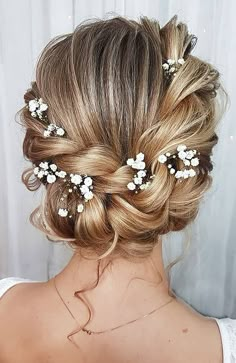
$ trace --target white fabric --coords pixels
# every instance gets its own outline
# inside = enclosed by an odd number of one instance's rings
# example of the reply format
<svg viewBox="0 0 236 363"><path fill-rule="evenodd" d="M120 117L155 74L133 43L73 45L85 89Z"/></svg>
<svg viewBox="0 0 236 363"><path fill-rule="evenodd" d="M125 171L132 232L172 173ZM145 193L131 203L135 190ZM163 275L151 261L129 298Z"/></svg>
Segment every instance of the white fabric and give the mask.
<svg viewBox="0 0 236 363"><path fill-rule="evenodd" d="M179 14L179 19L186 22L192 32L198 36L198 43L193 54L215 64L222 75L222 81L232 101L236 97L235 69L236 59L236 38L233 34L235 20L236 4L234 0L223 1L155 0L108 0L50 0L44 1L22 0L0 0L0 163L1 167L0 190L0 277L13 276L23 276L38 280L46 280L57 272L64 266L71 254L70 250L61 245L50 243L28 223L29 213L35 208L40 198L40 193L36 194L28 192L20 180L22 169L30 164L23 161L21 150L23 134L19 125L15 123L14 116L17 110L24 105L23 95L34 76L35 65L39 54L48 41L56 35L72 31L76 25L87 18L109 16L110 12L134 18L144 15L159 19L162 25L175 14ZM214 181L211 191L206 197L197 220L193 225L192 244L189 254L180 264L173 268L172 285L176 292L199 311L206 315L222 317L226 315L236 319L236 296L235 292L236 269L236 195L235 190L236 170L235 165L236 141L236 102L232 102L231 107L223 119L219 132L220 142L214 152L215 169L213 173ZM165 260L169 262L178 253L181 234L173 234L167 242L164 249Z"/></svg>
<svg viewBox="0 0 236 363"><path fill-rule="evenodd" d="M220 319L214 318L218 325L221 336L222 345L223 349L223 363L236 363L236 318L235 320L228 318ZM31 282L37 282L32 280L23 278L15 277L3 278L5 279L0 280L0 299L7 291L9 289L15 285L20 283Z"/></svg>
<svg viewBox="0 0 236 363"><path fill-rule="evenodd" d="M215 318L216 321L219 327L219 328L221 335L223 350L223 363L236 363L236 319L232 319L228 318L219 319Z"/></svg>

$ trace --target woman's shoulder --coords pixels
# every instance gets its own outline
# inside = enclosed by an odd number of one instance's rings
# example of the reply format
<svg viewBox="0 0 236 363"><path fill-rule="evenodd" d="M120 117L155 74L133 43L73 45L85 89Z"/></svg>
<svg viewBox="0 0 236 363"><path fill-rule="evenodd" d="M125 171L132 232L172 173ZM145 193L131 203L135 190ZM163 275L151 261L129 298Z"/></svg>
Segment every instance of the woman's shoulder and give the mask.
<svg viewBox="0 0 236 363"><path fill-rule="evenodd" d="M20 283L29 282L35 282L34 280L26 279L26 278L11 276L13 277L8 277L1 279L0 280L0 300L6 292L11 288L16 285Z"/></svg>
<svg viewBox="0 0 236 363"><path fill-rule="evenodd" d="M38 320L39 312L43 310L42 305L46 306L47 283L42 281L34 281L34 280L17 277L9 277L0 280L0 319L1 323L0 336L0 362L10 362L14 361L14 354L19 354L21 355L26 342L33 346L35 336L38 337L37 332L35 327ZM30 353L27 347L27 354ZM11 353L12 349L15 353Z"/></svg>
<svg viewBox="0 0 236 363"><path fill-rule="evenodd" d="M11 319L12 315L22 317L23 313L26 309L26 307L29 312L30 307L34 301L38 298L40 302L40 295L43 295L43 291L45 290L46 282L41 281L37 281L25 278L17 277L8 277L0 280L0 321Z"/></svg>
<svg viewBox="0 0 236 363"><path fill-rule="evenodd" d="M7 319L14 315L18 312L18 316L22 316L22 311L29 307L36 296L41 295L46 283L42 281L37 281L25 278L17 277L8 277L0 280L0 321L2 321L3 317Z"/></svg>

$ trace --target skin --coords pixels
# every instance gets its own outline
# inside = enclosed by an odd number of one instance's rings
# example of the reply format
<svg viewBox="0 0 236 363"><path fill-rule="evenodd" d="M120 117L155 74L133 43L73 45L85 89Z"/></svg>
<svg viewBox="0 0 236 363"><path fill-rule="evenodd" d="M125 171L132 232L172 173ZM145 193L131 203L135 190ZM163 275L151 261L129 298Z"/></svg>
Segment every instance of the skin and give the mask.
<svg viewBox="0 0 236 363"><path fill-rule="evenodd" d="M79 362L93 363L97 362L108 363L196 363L222 363L223 359L221 339L217 324L214 320L203 316L191 308L181 300L170 296L168 292L168 283L163 264L162 253L162 246L161 241L154 249L151 256L142 260L133 262L118 258L111 263L100 278L98 286L84 294L95 311L93 317L87 327L95 332L111 328L146 314L156 308L161 307L156 312L142 319L113 331L97 335L89 335L81 331L73 336L74 345L65 338L78 326L66 308L56 292L52 278L48 282L30 283L22 283L11 288L0 300L0 363L46 363ZM75 291L87 286L96 279L96 271L97 263L75 254L67 265L56 277L56 284L59 291L67 305L80 324L84 324L88 318L88 311L80 300L73 296Z"/></svg>

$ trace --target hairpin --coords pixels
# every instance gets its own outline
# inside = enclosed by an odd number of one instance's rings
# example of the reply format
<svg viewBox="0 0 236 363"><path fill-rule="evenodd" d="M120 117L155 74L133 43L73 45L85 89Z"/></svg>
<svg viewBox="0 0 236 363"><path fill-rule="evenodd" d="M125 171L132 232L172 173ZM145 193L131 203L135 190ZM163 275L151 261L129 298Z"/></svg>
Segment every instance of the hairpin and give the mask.
<svg viewBox="0 0 236 363"><path fill-rule="evenodd" d="M31 114L31 116L37 118L37 117L47 125L47 128L48 129L44 130L44 137L55 136L64 136L65 132L63 128L51 123L49 123L46 112L48 108L48 105L44 102L43 102L42 98L36 98L34 99L29 101L28 105L26 106L29 110Z"/></svg>
<svg viewBox="0 0 236 363"><path fill-rule="evenodd" d="M145 169L144 154L140 152L140 153L136 155L136 159L131 158L127 159L126 163L134 169L140 170L134 176L132 180L134 181L132 181L127 184L127 188L130 190L135 190L135 193L138 193L138 189L144 189L148 188L151 183L152 182L148 180L147 179L145 183L143 183L143 178L147 177L147 170ZM154 174L149 177L149 179L153 179L155 175L156 174Z"/></svg>
<svg viewBox="0 0 236 363"><path fill-rule="evenodd" d="M167 79L171 78L171 77L176 75L176 73L180 67L182 65L186 62L185 61L183 58L179 58L176 62L174 59L169 59L165 62L162 64L163 70L164 68L164 73Z"/></svg>
<svg viewBox="0 0 236 363"><path fill-rule="evenodd" d="M179 144L177 148L177 153L172 154L169 152L162 154L158 156L158 161L161 163L168 163L168 168L170 172L170 174L174 174L176 179L183 178L194 177L196 174L196 172L191 166L195 167L199 165L199 158L195 155L201 153L196 150L187 149L187 146L183 144ZM185 166L189 167L191 167L187 169L185 168L182 170L177 170L176 165L176 158L178 158L182 161Z"/></svg>
<svg viewBox="0 0 236 363"><path fill-rule="evenodd" d="M65 183L66 189L67 190L63 192L63 196L59 200L63 201L68 198L68 194L74 193L79 194L80 198L84 198L85 202L87 202L93 198L93 192L91 191L93 188L93 183L92 178L86 175L78 174L67 174L65 171L59 170L56 164L46 161L44 161L34 168L34 175L40 179L46 184L50 184L55 183L58 179L62 179ZM67 202L66 207L59 208L58 213L61 217L66 217L69 213L68 204ZM80 213L85 209L83 203L77 204L77 212ZM71 218L72 216L70 213L69 217Z"/></svg>

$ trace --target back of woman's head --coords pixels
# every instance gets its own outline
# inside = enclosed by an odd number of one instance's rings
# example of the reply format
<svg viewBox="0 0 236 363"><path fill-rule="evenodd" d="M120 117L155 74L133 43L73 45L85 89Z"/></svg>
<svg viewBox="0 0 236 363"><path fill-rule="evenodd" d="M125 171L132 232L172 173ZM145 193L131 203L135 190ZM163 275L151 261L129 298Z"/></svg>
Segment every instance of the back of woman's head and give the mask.
<svg viewBox="0 0 236 363"><path fill-rule="evenodd" d="M116 17L111 19L86 22L78 26L73 33L54 38L44 49L37 64L36 79L25 95L25 102L41 97L48 106L47 119L67 131L64 137L44 137L45 124L31 114L25 106L22 110L22 119L26 128L26 134L23 147L25 156L37 167L42 160L55 163L59 169L73 174L82 173L93 178L93 199L86 203L82 213L75 213L79 200L78 194L65 195L63 179L46 185L45 197L31 217L32 222L51 238L69 241L76 247L101 255L111 253L126 256L144 256L150 253L161 235L182 229L196 217L201 197L211 184L211 177L208 173L212 170L211 153L217 139L215 129L218 118L216 114L216 91L219 87L219 73L209 64L190 54L196 42L196 37L188 33L186 25L177 21L177 17L172 18L162 29L156 21L141 16L140 21L128 20L122 17ZM180 143L200 152L198 170L194 177L176 179L165 164L158 161L158 156L167 152L174 153ZM155 175L149 187L135 193L126 187L132 179L134 171L125 161L141 152L145 155L146 169ZM163 64L167 59L183 59L183 63L173 78L165 77ZM34 174L34 167L23 174L24 182L31 191L37 189L42 183ZM63 203L75 212L65 218L57 214L58 210ZM182 160L176 160L177 166L181 167Z"/></svg>

